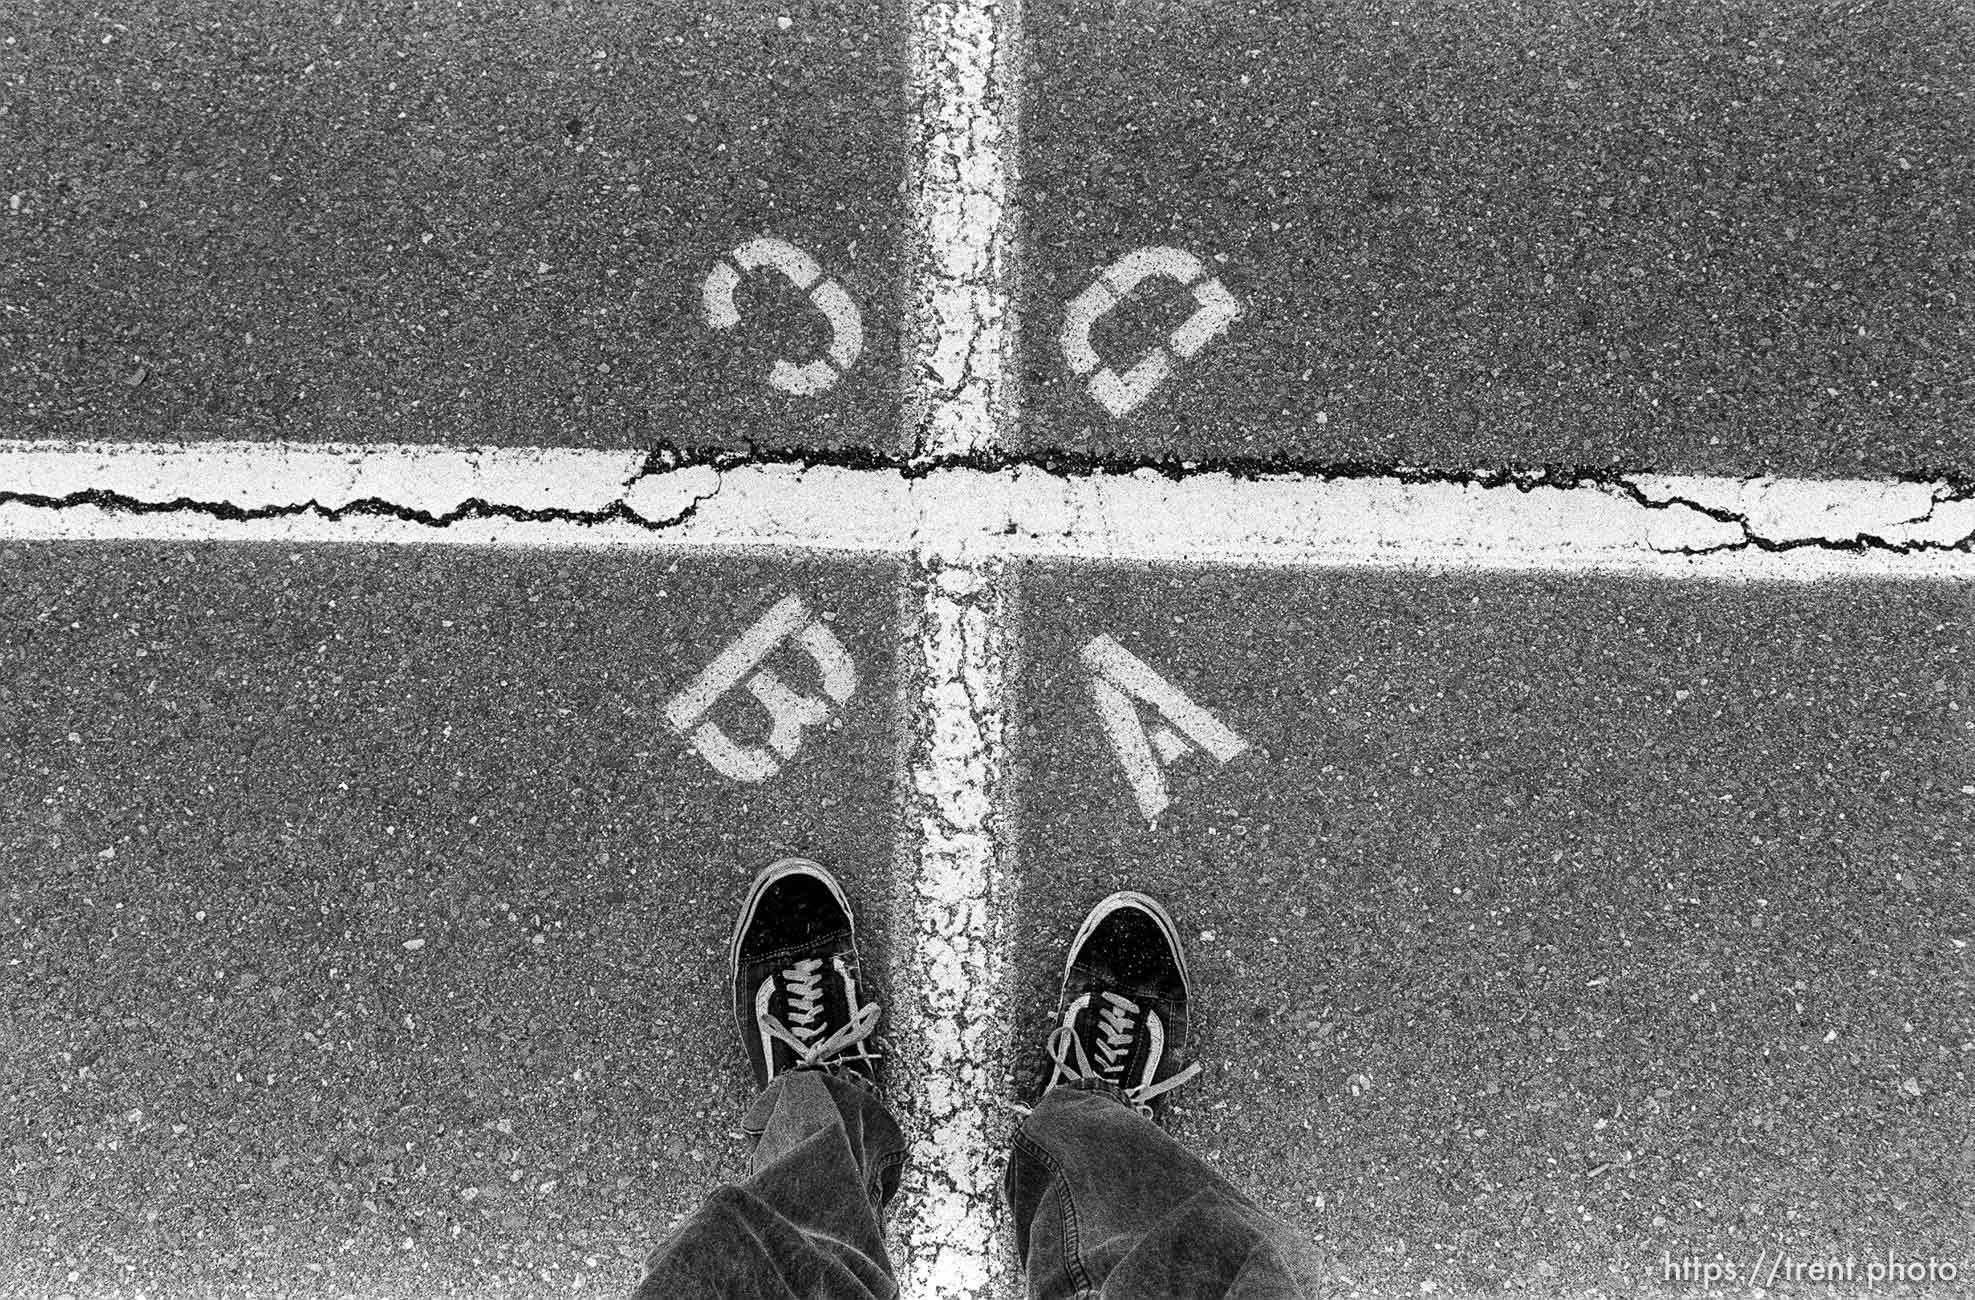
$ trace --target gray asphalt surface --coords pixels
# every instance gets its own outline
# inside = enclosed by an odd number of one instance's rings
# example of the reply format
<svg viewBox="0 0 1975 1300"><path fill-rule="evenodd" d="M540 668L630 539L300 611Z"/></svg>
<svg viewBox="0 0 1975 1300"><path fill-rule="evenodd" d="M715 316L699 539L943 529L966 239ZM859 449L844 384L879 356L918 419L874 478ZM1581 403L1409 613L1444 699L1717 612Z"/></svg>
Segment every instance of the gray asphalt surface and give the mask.
<svg viewBox="0 0 1975 1300"><path fill-rule="evenodd" d="M1951 0L1837 6L1812 0L1638 5L1620 0L1553 0L1510 6L1399 0L1344 6L1276 2L1231 8L1165 1L1125 6L1083 2L1025 10L1031 54L1023 124L1026 449L1309 465L1402 463L1458 470L1503 464L1841 476L1975 469L1967 428L1974 410L1970 176L1975 148L1967 69L1975 63L1975 16ZM1203 257L1247 306L1247 315L1134 413L1114 421L1067 372L1056 342L1065 303L1119 254L1158 243ZM1153 285L1097 329L1098 352L1122 372L1192 308L1177 287Z"/></svg>
<svg viewBox="0 0 1975 1300"><path fill-rule="evenodd" d="M179 0L132 9L40 0L10 7L0 30L0 222L9 254L0 270L0 436L385 441L609 447L892 447L898 441L896 335L903 166L902 18L891 0L724 0L709 4L542 6L499 0L424 6L229 4ZM802 245L862 303L866 352L850 376L822 396L795 400L764 386L774 356L816 356L823 319L773 275L749 277L739 330L717 334L701 321L699 283L717 255L762 232Z"/></svg>
<svg viewBox="0 0 1975 1300"><path fill-rule="evenodd" d="M1975 794L1975 682L1967 656L1975 609L1962 586L1723 586L1549 578L1032 567L1025 573L1016 734L1020 891L1018 1017L1037 1063L1065 946L1085 908L1115 888L1142 888L1167 902L1189 943L1204 1075L1177 1093L1169 1127L1274 1211L1304 1226L1368 1294L1665 1294L1663 1256L1731 1259L1747 1271L1764 1247L1802 1260L1895 1253L1971 1264L1966 1207L1975 1199L1966 1143L1975 1050L1975 891L1967 868ZM1107 632L1252 742L1225 768L1196 752L1173 767L1173 806L1154 830L1139 815L1090 709L1078 648Z"/></svg>
<svg viewBox="0 0 1975 1300"><path fill-rule="evenodd" d="M637 1279L646 1247L743 1158L735 1128L751 1091L727 1006L726 943L746 881L773 856L808 852L835 866L855 899L886 897L892 856L894 565L415 549L13 545L0 551L0 714L0 1001L0 1293L11 1295L459 1295L620 1294ZM755 787L726 782L670 736L663 701L770 602L792 589L826 613L863 677L839 728L816 734L779 778ZM867 905L858 917L870 965L883 967L885 909Z"/></svg>

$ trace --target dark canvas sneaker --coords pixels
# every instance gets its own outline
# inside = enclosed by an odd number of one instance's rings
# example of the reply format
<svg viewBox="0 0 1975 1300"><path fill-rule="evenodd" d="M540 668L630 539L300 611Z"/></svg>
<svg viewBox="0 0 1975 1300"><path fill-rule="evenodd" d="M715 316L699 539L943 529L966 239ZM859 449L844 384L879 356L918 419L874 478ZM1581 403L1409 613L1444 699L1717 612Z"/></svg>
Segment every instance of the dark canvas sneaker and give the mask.
<svg viewBox="0 0 1975 1300"><path fill-rule="evenodd" d="M878 1087L878 1054L868 1042L880 1017L880 1005L866 1001L861 991L852 917L840 886L822 866L806 859L792 858L773 863L756 877L740 913L731 946L735 1016L758 1089L792 1069L816 1069L849 1076L872 1088Z"/></svg>
<svg viewBox="0 0 1975 1300"><path fill-rule="evenodd" d="M1117 1087L1140 1113L1156 1121L1162 1116L1167 1093L1200 1072L1197 1064L1183 1067L1190 986L1182 947L1173 921L1160 904L1146 895L1129 891L1112 894L1091 910L1071 943L1058 1012L1059 1022L1046 1043L1054 1067L1048 1087L1095 1080Z"/></svg>

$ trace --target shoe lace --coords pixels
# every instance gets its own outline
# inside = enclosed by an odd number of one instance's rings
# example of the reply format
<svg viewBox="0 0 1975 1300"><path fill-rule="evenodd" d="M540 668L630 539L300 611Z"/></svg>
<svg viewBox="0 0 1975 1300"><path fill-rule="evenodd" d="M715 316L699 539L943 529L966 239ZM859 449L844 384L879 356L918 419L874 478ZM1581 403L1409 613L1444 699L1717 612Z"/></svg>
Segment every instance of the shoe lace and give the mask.
<svg viewBox="0 0 1975 1300"><path fill-rule="evenodd" d="M1188 1081L1200 1072L1201 1066L1195 1062L1163 1081L1151 1082L1163 1050L1164 1034L1156 1017L1144 1023L1152 1039L1145 1080L1136 1085L1126 1085L1123 1074L1145 1010L1137 1002L1109 990L1099 992L1097 1034L1093 1037L1098 1059L1093 1063L1073 1025L1077 1014L1089 1006L1088 994L1070 1005L1063 1024L1051 1031L1046 1046L1054 1065L1049 1086L1095 1080L1119 1087L1139 1114L1152 1118L1151 1101Z"/></svg>
<svg viewBox="0 0 1975 1300"><path fill-rule="evenodd" d="M830 964L843 983L851 1015L844 1025L825 1035L827 1010L823 992L824 963L822 958L805 959L780 973L787 999L787 1023L768 1010L775 981L764 981L757 996L757 1018L766 1035L789 1046L797 1058L793 1069L809 1068L835 1072L845 1068L862 1066L867 1076L880 1058L867 1042L881 1017L881 1005L873 1003L860 1004L856 994L856 973L840 953L830 957Z"/></svg>

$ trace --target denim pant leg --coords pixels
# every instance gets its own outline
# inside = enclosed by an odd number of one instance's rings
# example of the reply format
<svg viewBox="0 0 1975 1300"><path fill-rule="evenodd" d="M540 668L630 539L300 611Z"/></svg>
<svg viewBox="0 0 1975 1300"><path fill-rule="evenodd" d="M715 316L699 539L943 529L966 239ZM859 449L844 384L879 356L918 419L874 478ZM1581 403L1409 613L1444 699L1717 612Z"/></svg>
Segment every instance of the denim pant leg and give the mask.
<svg viewBox="0 0 1975 1300"><path fill-rule="evenodd" d="M883 1242L880 1213L897 1189L906 1146L898 1124L874 1094L855 1084L813 1070L787 1073L770 1082L742 1124L755 1143L748 1179L720 1187L651 1255L633 1300L695 1300L699 1297L757 1300L890 1300L897 1292Z"/></svg>
<svg viewBox="0 0 1975 1300"><path fill-rule="evenodd" d="M1049 1090L1015 1132L1005 1186L1020 1256L1033 1300L1063 1300L1070 1297L1278 1300L1306 1297L1325 1277L1321 1257L1108 1088L1071 1085Z"/></svg>

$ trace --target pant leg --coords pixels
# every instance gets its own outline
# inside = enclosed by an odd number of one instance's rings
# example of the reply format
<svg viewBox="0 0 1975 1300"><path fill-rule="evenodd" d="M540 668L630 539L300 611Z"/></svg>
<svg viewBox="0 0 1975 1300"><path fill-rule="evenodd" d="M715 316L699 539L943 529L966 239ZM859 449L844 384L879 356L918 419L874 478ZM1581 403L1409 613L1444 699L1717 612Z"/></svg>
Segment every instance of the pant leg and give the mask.
<svg viewBox="0 0 1975 1300"><path fill-rule="evenodd" d="M1106 1089L1069 1086L1050 1089L1015 1132L1005 1188L1032 1300L1098 1296L1116 1300L1157 1296L1183 1300L1291 1300L1313 1295L1326 1277L1324 1262L1313 1247L1267 1215L1152 1122Z"/></svg>
<svg viewBox="0 0 1975 1300"><path fill-rule="evenodd" d="M891 1300L897 1293L885 1248L879 1214L897 1189L906 1146L898 1124L874 1094L854 1083L805 1069L773 1079L742 1123L754 1143L749 1178L719 1188L651 1255L633 1300Z"/></svg>

